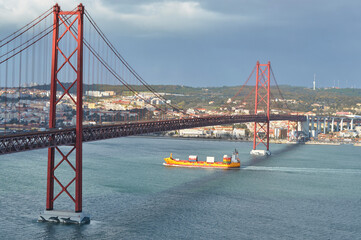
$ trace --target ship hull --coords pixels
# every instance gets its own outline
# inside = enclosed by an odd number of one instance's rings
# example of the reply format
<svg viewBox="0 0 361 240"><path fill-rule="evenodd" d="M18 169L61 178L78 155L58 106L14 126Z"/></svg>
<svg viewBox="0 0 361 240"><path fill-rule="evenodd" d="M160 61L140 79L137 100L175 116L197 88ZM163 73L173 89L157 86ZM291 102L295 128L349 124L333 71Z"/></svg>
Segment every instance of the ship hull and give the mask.
<svg viewBox="0 0 361 240"><path fill-rule="evenodd" d="M231 169L240 168L240 163L232 163L228 164L220 162L217 162L211 163L200 161L202 162L194 162L183 160L177 160L170 158L165 158L165 163L163 163L163 165L173 167L179 167L198 168L214 168L227 169Z"/></svg>

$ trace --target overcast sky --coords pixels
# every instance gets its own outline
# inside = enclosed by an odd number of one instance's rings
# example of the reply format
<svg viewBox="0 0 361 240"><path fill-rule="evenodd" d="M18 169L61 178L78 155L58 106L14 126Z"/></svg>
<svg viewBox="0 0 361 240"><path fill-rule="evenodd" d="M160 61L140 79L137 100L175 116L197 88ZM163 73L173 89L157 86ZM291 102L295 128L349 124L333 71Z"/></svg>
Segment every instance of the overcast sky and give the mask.
<svg viewBox="0 0 361 240"><path fill-rule="evenodd" d="M311 87L314 73L319 87L332 87L335 83L341 87L361 87L361 1L357 0L216 0L175 1L131 0L85 0L81 2L108 37L127 60L149 84L174 84L194 86L231 86L243 84L258 60L262 63L270 61L278 83ZM57 1L31 0L0 0L0 34L2 38L30 21L51 7ZM80 1L59 0L58 4L65 10L72 10Z"/></svg>

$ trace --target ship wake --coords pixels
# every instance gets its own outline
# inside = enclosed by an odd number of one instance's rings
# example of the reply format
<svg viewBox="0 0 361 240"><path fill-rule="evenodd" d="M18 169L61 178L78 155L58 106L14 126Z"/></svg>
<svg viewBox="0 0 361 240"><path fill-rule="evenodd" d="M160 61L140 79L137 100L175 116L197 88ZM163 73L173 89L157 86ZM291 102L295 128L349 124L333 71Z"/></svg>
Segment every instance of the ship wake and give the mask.
<svg viewBox="0 0 361 240"><path fill-rule="evenodd" d="M246 166L241 168L242 170L255 171L272 171L279 172L300 173L323 173L342 174L361 174L361 169L341 169L321 168L304 168L284 167L274 167L254 166Z"/></svg>

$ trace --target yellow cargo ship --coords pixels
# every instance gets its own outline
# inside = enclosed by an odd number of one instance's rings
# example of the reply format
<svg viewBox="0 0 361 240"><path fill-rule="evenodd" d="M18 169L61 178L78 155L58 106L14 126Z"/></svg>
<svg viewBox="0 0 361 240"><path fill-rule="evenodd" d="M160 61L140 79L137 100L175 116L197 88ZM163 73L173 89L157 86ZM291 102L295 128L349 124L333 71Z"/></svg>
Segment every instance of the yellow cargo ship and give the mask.
<svg viewBox="0 0 361 240"><path fill-rule="evenodd" d="M169 158L164 158L165 163L162 164L166 166L179 167L188 167L209 168L218 168L227 169L236 168L240 168L241 163L238 157L238 151L237 153L236 149L231 158L230 156L224 155L223 160L222 162L216 162L214 161L214 157L207 157L206 161L198 161L198 157L193 155L189 156L189 160L182 160L176 159L172 157L172 153Z"/></svg>

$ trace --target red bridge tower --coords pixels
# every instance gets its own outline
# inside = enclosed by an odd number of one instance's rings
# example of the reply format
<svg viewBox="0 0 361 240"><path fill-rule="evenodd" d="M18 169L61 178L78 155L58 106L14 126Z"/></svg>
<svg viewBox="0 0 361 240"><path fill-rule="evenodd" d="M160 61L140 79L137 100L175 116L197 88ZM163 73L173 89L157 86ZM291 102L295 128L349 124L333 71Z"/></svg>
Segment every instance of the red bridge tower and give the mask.
<svg viewBox="0 0 361 240"><path fill-rule="evenodd" d="M51 77L50 104L49 123L49 129L56 128L56 107L63 98L67 97L73 102L76 107L76 125L75 144L62 150L58 147L50 147L48 150L47 192L46 205L46 211L38 218L41 221L81 223L90 222L89 218L82 213L82 139L83 117L82 96L83 98L83 23L84 7L81 3L74 11L61 11L57 3L53 8L54 19L53 30ZM66 194L75 205L75 212L70 212L54 211L54 201L63 194ZM74 174L70 181L64 184L56 173L56 171L62 164L68 164L74 172ZM58 73L62 71L73 72L67 76L71 79L66 79L65 74L60 77ZM63 92L61 96L57 99L57 86L59 86ZM60 191L55 194L54 181L60 186ZM75 193L69 190L70 187L74 189L75 183ZM64 60L59 67L58 60ZM75 155L75 162L69 159ZM57 155L60 159L56 163L55 159ZM76 97L70 94L76 92ZM67 49L69 46L75 49ZM55 139L50 140L55 141Z"/></svg>
<svg viewBox="0 0 361 240"><path fill-rule="evenodd" d="M254 133L253 148L251 152L252 155L270 155L269 146L269 135L270 113L270 73L271 69L270 62L266 64L261 64L257 61L256 70L256 79L255 102L255 114L266 114L266 122L254 122ZM262 143L266 148L266 150L257 150L256 147Z"/></svg>

